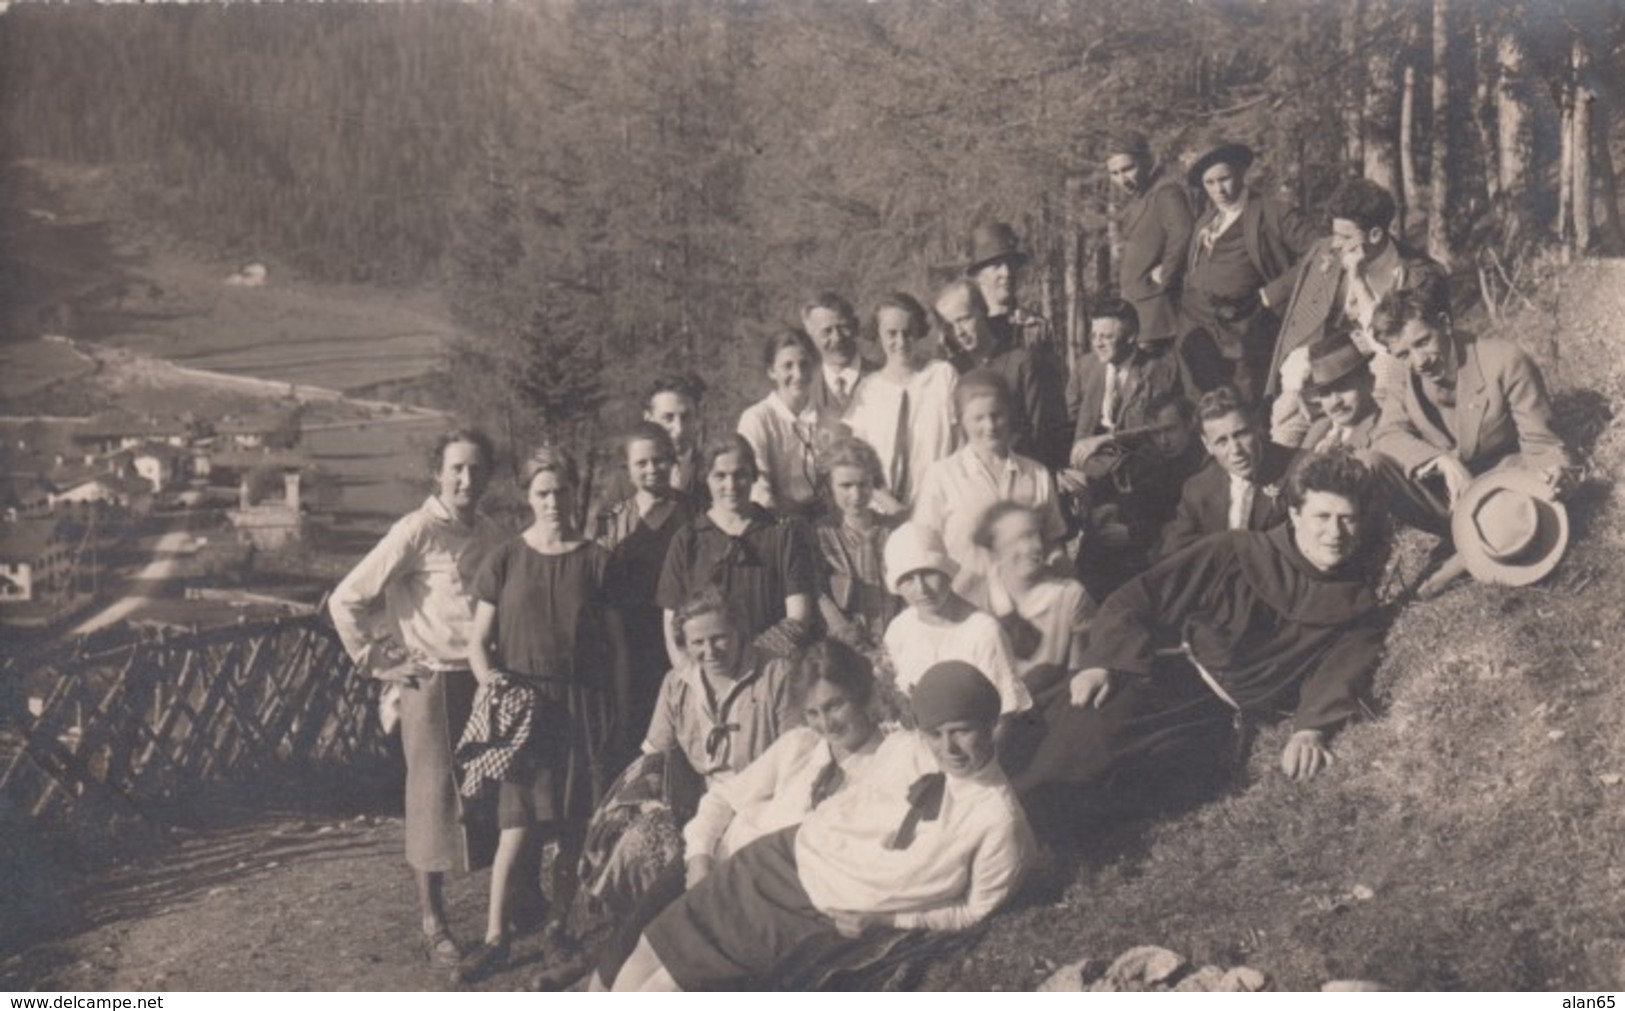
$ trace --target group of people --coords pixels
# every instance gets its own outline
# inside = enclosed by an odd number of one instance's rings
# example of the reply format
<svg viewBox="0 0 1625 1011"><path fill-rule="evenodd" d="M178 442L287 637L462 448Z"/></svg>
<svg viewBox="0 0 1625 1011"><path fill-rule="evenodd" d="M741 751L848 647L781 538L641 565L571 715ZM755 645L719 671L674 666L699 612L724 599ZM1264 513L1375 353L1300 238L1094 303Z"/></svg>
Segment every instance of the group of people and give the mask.
<svg viewBox="0 0 1625 1011"><path fill-rule="evenodd" d="M1245 183L1254 152L1236 143L1205 151L1181 178L1155 165L1143 136L1116 138L1104 165L1122 194L1118 293L1098 300L1071 347L1018 301L1024 251L1006 223L976 228L964 276L938 291L931 310L903 292L879 299L868 320L883 362L862 354L858 313L839 294L817 294L761 350L768 392L720 439L700 437L703 386L689 376L657 379L620 443L625 479L587 510L576 462L559 446L541 446L517 468L533 520L519 535L503 534L477 510L496 458L490 441L473 429L447 433L432 452L433 494L390 532L331 595L331 616L357 665L384 680L406 753L406 855L417 876L426 957L471 981L503 965L514 930L546 922L544 944L569 952L587 909L608 926L588 961L598 988L671 990L819 984L980 923L1017 889L1037 850L1030 821L1063 832L1076 799L1196 784L1232 768L1252 722L1290 719L1280 769L1300 781L1329 767L1333 734L1365 711L1385 632L1377 595L1388 517L1440 536L1435 562L1513 584L1550 572L1568 532L1561 498L1575 475L1537 365L1512 341L1476 338L1454 327L1445 271L1392 235L1393 197L1373 182L1349 179L1329 199L1327 229ZM496 835L485 941L466 951L448 931L440 878L481 858L471 839L485 811ZM544 840L558 845L544 899L535 854Z"/></svg>

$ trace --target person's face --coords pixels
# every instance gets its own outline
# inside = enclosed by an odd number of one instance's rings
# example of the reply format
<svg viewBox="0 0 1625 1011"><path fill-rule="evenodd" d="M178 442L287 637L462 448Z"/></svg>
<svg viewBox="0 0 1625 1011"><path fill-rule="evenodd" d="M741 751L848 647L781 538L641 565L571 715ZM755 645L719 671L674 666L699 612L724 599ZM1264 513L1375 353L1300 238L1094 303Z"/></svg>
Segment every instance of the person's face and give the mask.
<svg viewBox="0 0 1625 1011"><path fill-rule="evenodd" d="M748 499L751 485L756 478L750 467L746 466L738 453L722 453L716 457L706 477L707 486L714 504L736 512L740 510Z"/></svg>
<svg viewBox="0 0 1625 1011"><path fill-rule="evenodd" d="M678 452L685 453L692 449L696 435L697 413L694 402L685 395L674 391L662 391L651 398L645 413L645 419L661 425L669 433Z"/></svg>
<svg viewBox="0 0 1625 1011"><path fill-rule="evenodd" d="M729 620L722 614L712 612L694 616L683 624L684 646L691 660L707 675L730 677L735 673L740 655L736 632Z"/></svg>
<svg viewBox="0 0 1625 1011"><path fill-rule="evenodd" d="M767 373L777 393L787 404L800 405L806 403L814 368L813 360L802 347L789 346L780 349L775 355L772 364Z"/></svg>
<svg viewBox="0 0 1625 1011"><path fill-rule="evenodd" d="M1455 372L1454 349L1445 332L1423 321L1412 320L1405 323L1399 332L1390 338L1387 347L1392 356L1409 367L1417 375L1435 382L1452 378Z"/></svg>
<svg viewBox="0 0 1625 1011"><path fill-rule="evenodd" d="M886 307L878 311L876 319L879 343L889 362L911 363L913 359L917 336L911 329L912 324L910 314L898 308Z"/></svg>
<svg viewBox="0 0 1625 1011"><path fill-rule="evenodd" d="M626 461L629 475L635 488L656 495L664 494L672 488L671 481L674 460L655 442L648 439L639 439L628 444L626 451Z"/></svg>
<svg viewBox="0 0 1625 1011"><path fill-rule="evenodd" d="M1126 360L1132 352L1134 334L1125 324L1123 320L1108 317L1091 320L1090 329L1091 345L1098 359L1104 363L1120 363Z"/></svg>
<svg viewBox="0 0 1625 1011"><path fill-rule="evenodd" d="M805 313L803 319L805 330L831 365L842 368L850 364L856 352L856 327L853 321L834 310L817 306Z"/></svg>
<svg viewBox="0 0 1625 1011"><path fill-rule="evenodd" d="M1358 545L1361 526L1358 505L1344 496L1328 492L1311 491L1306 494L1302 507L1289 510L1296 545L1305 558L1322 571L1332 570L1352 559Z"/></svg>
<svg viewBox="0 0 1625 1011"><path fill-rule="evenodd" d="M1373 380L1368 370L1361 369L1354 373L1343 377L1328 387L1316 389L1310 396L1314 403L1336 426L1348 428L1376 406L1373 397Z"/></svg>
<svg viewBox="0 0 1625 1011"><path fill-rule="evenodd" d="M918 569L904 575L898 582L899 594L908 605L926 614L939 614L951 595L951 579L947 573L936 569Z"/></svg>
<svg viewBox="0 0 1625 1011"><path fill-rule="evenodd" d="M1262 434L1256 425L1240 412L1232 412L1219 418L1202 422L1203 442L1208 451L1226 471L1233 475L1250 481L1255 479L1262 461L1264 444Z"/></svg>
<svg viewBox="0 0 1625 1011"><path fill-rule="evenodd" d="M1202 175L1202 183L1205 191L1214 204L1222 208L1228 208L1239 201L1242 190L1242 175L1227 164L1219 163L1208 168Z"/></svg>
<svg viewBox="0 0 1625 1011"><path fill-rule="evenodd" d="M861 513L869 507L874 491L874 484L871 476L863 467L840 465L832 468L829 475L829 483L834 504L842 515L851 515Z"/></svg>
<svg viewBox="0 0 1625 1011"><path fill-rule="evenodd" d="M820 680L813 685L804 702L804 716L806 725L835 748L847 753L854 752L867 741L873 730L873 722L865 707L857 703L844 691L827 680Z"/></svg>
<svg viewBox="0 0 1625 1011"><path fill-rule="evenodd" d="M573 488L560 475L552 471L541 471L533 477L527 489L527 500L538 523L558 529L566 526L572 513L574 502Z"/></svg>
<svg viewBox="0 0 1625 1011"><path fill-rule="evenodd" d="M955 290L950 292L937 303L936 308L939 314L948 325L956 342L967 352L976 352L990 342L985 320L978 312L969 294L962 291Z"/></svg>
<svg viewBox="0 0 1625 1011"><path fill-rule="evenodd" d="M993 728L991 724L968 720L955 720L921 731L932 754L943 772L953 777L964 777L975 773L988 764L994 757Z"/></svg>
<svg viewBox="0 0 1625 1011"><path fill-rule="evenodd" d="M1362 230L1357 223L1349 219L1333 218L1331 222L1333 248L1340 256L1350 259L1362 259L1369 260L1380 252L1387 239L1386 231L1382 229Z"/></svg>
<svg viewBox="0 0 1625 1011"><path fill-rule="evenodd" d="M1001 398L993 395L977 395L969 398L962 408L960 420L968 442L973 447L1002 453L1008 450L1010 442L1010 419Z"/></svg>
<svg viewBox="0 0 1625 1011"><path fill-rule="evenodd" d="M472 442L454 442L445 447L436 477L437 495L448 508L460 513L472 511L482 497L489 483L490 468L480 447Z"/></svg>
<svg viewBox="0 0 1625 1011"><path fill-rule="evenodd" d="M1143 183L1143 168L1137 159L1125 153L1110 155L1106 163L1106 169L1112 183L1126 193L1133 195L1139 193Z"/></svg>
<svg viewBox="0 0 1625 1011"><path fill-rule="evenodd" d="M993 307L1009 307L1014 300L1015 278L1013 264L1007 259L1000 259L985 265L978 269L972 278L980 289L986 302Z"/></svg>
<svg viewBox="0 0 1625 1011"><path fill-rule="evenodd" d="M992 552L995 563L1008 575L1024 580L1034 579L1045 568L1045 554L1042 532L1037 516L1026 510L1008 513L994 525L992 531Z"/></svg>
<svg viewBox="0 0 1625 1011"><path fill-rule="evenodd" d="M1192 433L1190 427L1181 416L1178 409L1174 407L1162 407L1151 422L1152 427L1147 436L1149 445L1155 455L1163 460L1170 460L1178 457L1189 449Z"/></svg>

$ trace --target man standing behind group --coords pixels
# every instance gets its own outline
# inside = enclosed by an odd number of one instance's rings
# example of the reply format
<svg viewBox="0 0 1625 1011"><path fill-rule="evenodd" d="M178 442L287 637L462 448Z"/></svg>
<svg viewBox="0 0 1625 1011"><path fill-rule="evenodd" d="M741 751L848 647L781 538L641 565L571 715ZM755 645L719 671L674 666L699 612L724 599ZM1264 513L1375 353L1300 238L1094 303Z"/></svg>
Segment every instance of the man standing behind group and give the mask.
<svg viewBox="0 0 1625 1011"><path fill-rule="evenodd" d="M649 388L645 401L644 420L660 425L671 437L676 453L671 482L672 486L680 492L697 491L696 476L698 471L701 439L700 406L706 385L696 377L684 375L668 375L656 379ZM632 491L628 485L622 497Z"/></svg>
<svg viewBox="0 0 1625 1011"><path fill-rule="evenodd" d="M976 284L988 308L988 320L998 341L1005 346L1021 347L1031 352L1041 351L1058 358L1060 353L1054 345L1052 330L1045 318L1021 306L1018 301L1020 271L1031 259L1022 249L1013 228L1003 221L979 225L972 233L966 277Z"/></svg>
<svg viewBox="0 0 1625 1011"><path fill-rule="evenodd" d="M1132 304L1138 316L1141 343L1152 343L1177 336L1180 332L1177 301L1194 221L1187 191L1178 180L1153 164L1148 141L1143 135L1132 131L1115 139L1105 165L1113 185L1127 197L1118 219L1121 244L1119 286L1122 296Z"/></svg>
<svg viewBox="0 0 1625 1011"><path fill-rule="evenodd" d="M1040 350L1029 350L1013 340L1001 339L988 315L988 306L979 288L969 280L957 280L946 285L939 294L934 307L947 331L949 360L961 374L983 367L998 373L1008 383L1016 402L1013 449L1055 470L1065 467L1070 447L1070 435L1059 368L1050 355Z"/></svg>
<svg viewBox="0 0 1625 1011"><path fill-rule="evenodd" d="M1231 143L1214 148L1196 160L1187 176L1191 187L1202 186L1212 205L1198 219L1190 247L1180 304L1185 331L1181 351L1193 382L1203 392L1230 383L1249 404L1257 404L1262 397L1279 325L1276 309L1285 305L1293 283L1292 267L1313 245L1317 232L1300 212L1277 200L1265 197L1246 185L1245 175L1255 156L1246 145Z"/></svg>
<svg viewBox="0 0 1625 1011"><path fill-rule="evenodd" d="M817 347L822 357L819 381L813 387L811 398L821 417L833 422L845 417L860 384L877 366L859 355L858 342L859 323L855 309L844 297L832 292L821 292L806 302L801 309L801 321L804 331Z"/></svg>

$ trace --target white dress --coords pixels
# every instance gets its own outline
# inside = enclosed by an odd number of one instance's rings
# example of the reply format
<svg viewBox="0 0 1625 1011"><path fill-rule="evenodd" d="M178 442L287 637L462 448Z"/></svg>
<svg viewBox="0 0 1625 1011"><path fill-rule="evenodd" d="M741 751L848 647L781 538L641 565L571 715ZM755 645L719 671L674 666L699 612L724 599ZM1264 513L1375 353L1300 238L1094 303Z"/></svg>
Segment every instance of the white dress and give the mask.
<svg viewBox="0 0 1625 1011"><path fill-rule="evenodd" d="M951 454L959 444L953 401L958 376L956 370L945 361L930 361L900 385L880 371L867 375L854 396L845 419L855 435L872 445L878 454L889 485L899 440L897 434L904 394L908 396L906 444L908 485L901 500L912 501L922 484L927 469L934 462Z"/></svg>

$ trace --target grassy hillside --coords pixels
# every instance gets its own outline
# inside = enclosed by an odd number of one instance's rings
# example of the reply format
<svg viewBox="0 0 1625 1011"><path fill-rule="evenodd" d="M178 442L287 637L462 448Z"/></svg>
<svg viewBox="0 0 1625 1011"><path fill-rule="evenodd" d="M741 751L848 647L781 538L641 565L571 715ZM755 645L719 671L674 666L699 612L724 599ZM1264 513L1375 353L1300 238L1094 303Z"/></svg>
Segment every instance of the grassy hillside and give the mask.
<svg viewBox="0 0 1625 1011"><path fill-rule="evenodd" d="M1385 713L1339 738L1334 770L1306 786L1286 782L1275 767L1285 728L1263 733L1254 750L1247 784L1230 796L1177 817L1100 824L1059 860L1067 881L999 920L966 963L935 969L927 986L1030 988L1054 965L1088 957L1109 959L1135 944L1162 944L1202 963L1255 965L1285 989L1317 988L1327 979L1365 978L1403 989L1611 989L1625 981L1625 783L1625 690L1616 665L1625 648L1619 601L1625 600L1625 518L1608 495L1611 476L1625 467L1625 437L1609 423L1612 407L1625 401L1625 360L1617 336L1625 325L1625 262L1577 266L1553 277L1532 308L1496 328L1524 341L1548 370L1565 436L1593 453L1593 476L1571 505L1577 537L1564 564L1545 585L1515 590L1469 585L1405 609L1394 624L1377 686Z"/></svg>

